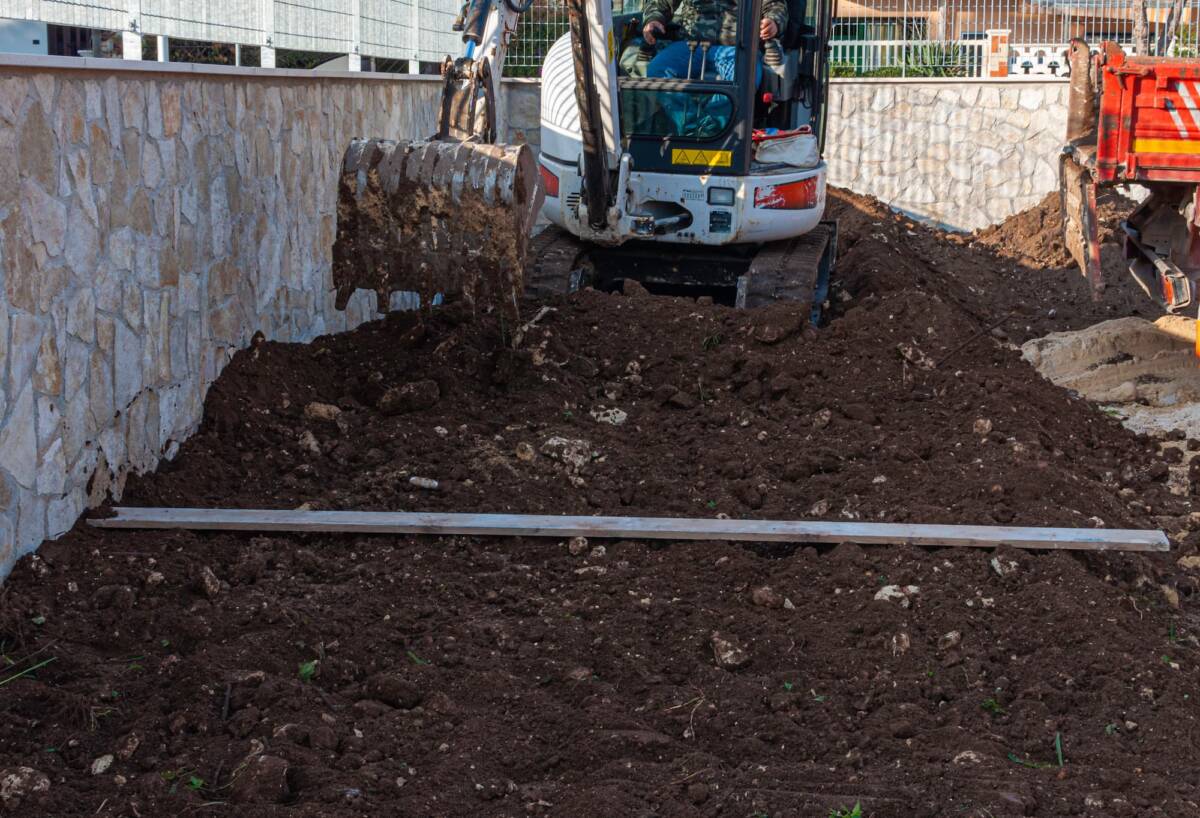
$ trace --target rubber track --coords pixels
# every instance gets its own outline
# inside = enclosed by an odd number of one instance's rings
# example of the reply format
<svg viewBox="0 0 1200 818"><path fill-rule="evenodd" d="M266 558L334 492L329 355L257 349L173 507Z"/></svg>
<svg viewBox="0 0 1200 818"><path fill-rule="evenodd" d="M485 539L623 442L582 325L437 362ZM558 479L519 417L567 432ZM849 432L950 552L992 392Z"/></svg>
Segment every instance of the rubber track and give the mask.
<svg viewBox="0 0 1200 818"><path fill-rule="evenodd" d="M795 238L767 244L756 254L747 273L738 280L737 307L754 308L781 301L795 302L811 306L818 281L821 261L831 234L829 227L821 225L808 233Z"/></svg>
<svg viewBox="0 0 1200 818"><path fill-rule="evenodd" d="M555 225L549 225L532 240L525 271L523 294L526 299L541 299L569 294L574 289L572 275L576 267L576 261L583 247L573 235Z"/></svg>

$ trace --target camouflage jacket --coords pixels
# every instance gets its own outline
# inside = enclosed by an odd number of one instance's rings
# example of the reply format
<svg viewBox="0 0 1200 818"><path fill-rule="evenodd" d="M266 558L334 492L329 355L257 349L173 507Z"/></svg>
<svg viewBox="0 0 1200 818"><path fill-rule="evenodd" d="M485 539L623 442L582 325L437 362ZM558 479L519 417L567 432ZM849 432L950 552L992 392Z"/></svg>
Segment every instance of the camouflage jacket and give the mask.
<svg viewBox="0 0 1200 818"><path fill-rule="evenodd" d="M666 23L672 20L681 27L683 39L716 42L725 45L737 45L738 0L646 0L643 9L643 25L656 21ZM781 34L786 25L788 16L786 0L762 0L762 17L775 22Z"/></svg>

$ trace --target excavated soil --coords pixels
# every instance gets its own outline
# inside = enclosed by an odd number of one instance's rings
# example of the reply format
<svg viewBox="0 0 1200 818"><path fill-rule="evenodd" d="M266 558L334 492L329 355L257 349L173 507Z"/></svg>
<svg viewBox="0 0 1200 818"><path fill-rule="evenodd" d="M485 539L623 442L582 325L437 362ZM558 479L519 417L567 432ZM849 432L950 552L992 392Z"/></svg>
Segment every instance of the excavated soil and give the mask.
<svg viewBox="0 0 1200 818"><path fill-rule="evenodd" d="M787 305L750 313L680 298L586 292L549 304L514 352L501 350L501 324L447 307L426 318L403 313L306 346L267 343L237 355L209 394L203 427L159 473L130 481L124 502L135 505L594 513L1165 528L1175 551L1162 556L690 543L100 531L83 526L22 562L0 590L0 640L8 668L0 678L0 788L14 813L51 815L822 816L860 804L862 816L1179 816L1200 810L1195 768L1200 628L1192 612L1198 538L1190 530L1192 480L1167 484L1177 454L1034 373L1014 342L1150 308L1117 279L1097 304L1051 244L1029 231L1048 217L1026 214L978 236L950 236L918 226L863 198L841 193L830 207L841 223L839 279L828 325L814 331Z"/></svg>

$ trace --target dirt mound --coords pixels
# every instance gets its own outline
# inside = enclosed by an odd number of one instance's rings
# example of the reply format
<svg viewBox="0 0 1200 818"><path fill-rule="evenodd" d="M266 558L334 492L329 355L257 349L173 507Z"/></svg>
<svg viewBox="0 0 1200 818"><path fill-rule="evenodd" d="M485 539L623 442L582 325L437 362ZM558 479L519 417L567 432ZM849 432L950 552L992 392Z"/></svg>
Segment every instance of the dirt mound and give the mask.
<svg viewBox="0 0 1200 818"><path fill-rule="evenodd" d="M80 528L21 564L0 591L0 635L12 674L53 661L4 685L0 777L22 766L49 777L50 788L21 794L22 808L43 814L173 815L217 801L253 815L821 815L859 803L873 816L1186 814L1197 799L1188 697L1200 678L1195 627L1170 604L1190 606L1196 578L1172 559L896 548L741 547L723 544L108 532ZM843 195L840 285L829 326L815 331L788 305L748 313L683 299L585 293L549 304L515 352L500 343L514 328L448 307L425 319L404 313L307 346L269 343L237 355L209 394L203 426L174 462L129 484L128 504L503 511L1165 527L1192 553L1188 497L1171 493L1159 446L1036 375L1009 341L1052 319L1020 307L1019 268L978 245L919 227L867 200Z"/></svg>
<svg viewBox="0 0 1200 818"><path fill-rule="evenodd" d="M924 227L870 197L838 191L831 197L829 211L838 221L844 252L839 274L851 293L916 286L929 288L984 323L993 324L1011 340L1022 342L1055 331L1079 329L1103 320L1125 316L1157 317L1163 313L1143 292L1129 274L1115 229L1131 203L1115 194L1105 194L1101 207L1101 256L1105 289L1098 299L1060 247L1057 196L1048 196L1039 206L975 234L950 233Z"/></svg>
<svg viewBox="0 0 1200 818"><path fill-rule="evenodd" d="M1014 215L1000 224L991 226L976 232L975 236L978 243L995 251L1003 256L1037 267L1073 267L1074 263L1066 249L1062 239L1062 212L1060 195L1055 192L1047 195L1037 206ZM1119 224L1135 206L1134 202L1111 190L1105 190L1098 196L1097 209L1099 233L1102 244L1119 245ZM1123 263L1120 268L1105 266L1105 274L1126 275Z"/></svg>

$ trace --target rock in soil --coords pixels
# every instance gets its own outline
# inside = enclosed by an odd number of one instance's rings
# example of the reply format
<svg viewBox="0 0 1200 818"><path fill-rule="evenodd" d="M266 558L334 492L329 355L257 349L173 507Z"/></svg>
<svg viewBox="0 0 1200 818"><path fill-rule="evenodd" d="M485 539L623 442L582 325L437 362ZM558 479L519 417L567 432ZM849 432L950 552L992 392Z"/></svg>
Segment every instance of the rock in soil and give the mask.
<svg viewBox="0 0 1200 818"><path fill-rule="evenodd" d="M306 405L304 410L304 414L307 419L333 423L340 417L342 410L338 407L332 404L319 402L314 401Z"/></svg>
<svg viewBox="0 0 1200 818"><path fill-rule="evenodd" d="M259 755L248 760L234 779L230 792L230 800L236 804L255 804L262 805L283 803L291 797L292 791L289 779L291 771L288 762L277 756Z"/></svg>
<svg viewBox="0 0 1200 818"><path fill-rule="evenodd" d="M719 632L713 632L710 641L713 656L717 666L725 670L738 670L748 665L751 660L750 654L740 645L734 639L724 636Z"/></svg>
<svg viewBox="0 0 1200 818"><path fill-rule="evenodd" d="M391 387L380 398L377 405L378 410L386 415L394 415L429 409L437 404L441 395L440 385L431 378Z"/></svg>
<svg viewBox="0 0 1200 818"><path fill-rule="evenodd" d="M769 586L761 586L752 590L751 595L751 599L754 604L761 607L772 608L782 608L784 604L784 598Z"/></svg>
<svg viewBox="0 0 1200 818"><path fill-rule="evenodd" d="M15 810L19 808L23 800L30 796L35 796L49 791L51 786L50 778L45 774L33 768L25 766L21 767L0 769L0 804L9 809Z"/></svg>

